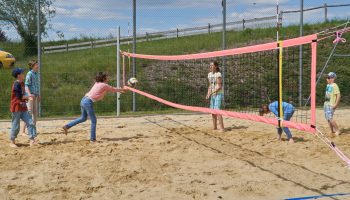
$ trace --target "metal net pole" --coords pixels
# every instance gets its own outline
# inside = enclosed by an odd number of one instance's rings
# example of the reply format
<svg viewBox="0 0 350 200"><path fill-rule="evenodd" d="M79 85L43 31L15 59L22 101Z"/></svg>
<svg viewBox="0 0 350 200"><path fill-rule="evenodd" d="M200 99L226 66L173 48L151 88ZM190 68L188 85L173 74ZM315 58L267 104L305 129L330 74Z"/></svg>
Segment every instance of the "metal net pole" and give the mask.
<svg viewBox="0 0 350 200"><path fill-rule="evenodd" d="M39 117L43 116L42 115L41 103L42 99L42 94L41 90L42 91L41 87L42 83L41 79L41 66L42 68L41 59L41 34L40 23L41 25L40 18L40 0L37 0L37 49L38 47L37 51L38 51L37 53L39 69L39 96L41 99L39 102Z"/></svg>
<svg viewBox="0 0 350 200"><path fill-rule="evenodd" d="M120 26L118 26L117 35L117 86L119 89L120 85ZM117 116L120 116L120 94L118 91L117 96Z"/></svg>

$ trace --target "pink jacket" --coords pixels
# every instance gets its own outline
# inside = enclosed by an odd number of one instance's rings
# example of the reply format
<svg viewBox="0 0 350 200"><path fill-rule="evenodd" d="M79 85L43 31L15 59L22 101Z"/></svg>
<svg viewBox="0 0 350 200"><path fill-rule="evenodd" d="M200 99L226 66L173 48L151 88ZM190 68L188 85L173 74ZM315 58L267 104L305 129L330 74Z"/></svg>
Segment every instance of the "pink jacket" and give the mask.
<svg viewBox="0 0 350 200"><path fill-rule="evenodd" d="M107 92L111 92L116 93L118 89L107 84L102 82L96 82L89 92L84 95L88 97L94 102L102 100Z"/></svg>

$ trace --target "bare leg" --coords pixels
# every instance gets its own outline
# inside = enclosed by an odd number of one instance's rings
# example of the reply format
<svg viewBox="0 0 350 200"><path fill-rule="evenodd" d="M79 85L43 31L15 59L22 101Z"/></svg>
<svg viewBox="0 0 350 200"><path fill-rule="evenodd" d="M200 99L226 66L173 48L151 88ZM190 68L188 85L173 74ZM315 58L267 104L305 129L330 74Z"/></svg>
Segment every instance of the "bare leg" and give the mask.
<svg viewBox="0 0 350 200"><path fill-rule="evenodd" d="M27 127L28 126L24 123L22 127L20 133L21 131L21 135L26 136L27 136L25 131Z"/></svg>
<svg viewBox="0 0 350 200"><path fill-rule="evenodd" d="M33 113L34 103L35 99L34 98L36 97L30 97L28 100L27 104L28 112L31 116L34 124L35 126L35 119ZM22 133L23 133L24 136L25 130L27 127L27 126L28 125L24 124Z"/></svg>
<svg viewBox="0 0 350 200"><path fill-rule="evenodd" d="M216 130L217 130L217 115L212 114L213 124L213 129Z"/></svg>
<svg viewBox="0 0 350 200"><path fill-rule="evenodd" d="M223 118L222 115L218 115L217 118L218 116L219 125L221 132L224 132L225 131L223 122Z"/></svg>
<svg viewBox="0 0 350 200"><path fill-rule="evenodd" d="M328 123L331 130L331 133L334 133L335 132L333 126L330 119L329 121L328 119Z"/></svg>
<svg viewBox="0 0 350 200"><path fill-rule="evenodd" d="M333 120L329 120L329 122L333 129L332 129L336 135L340 135L340 133L337 123L332 119Z"/></svg>
<svg viewBox="0 0 350 200"><path fill-rule="evenodd" d="M34 97L33 106L32 117L34 125L36 126L38 115L39 112L38 111L39 104L38 103L38 97L36 97L38 96Z"/></svg>
<svg viewBox="0 0 350 200"><path fill-rule="evenodd" d="M277 128L278 137L277 140L280 141L282 140L282 132L283 132L282 128Z"/></svg>

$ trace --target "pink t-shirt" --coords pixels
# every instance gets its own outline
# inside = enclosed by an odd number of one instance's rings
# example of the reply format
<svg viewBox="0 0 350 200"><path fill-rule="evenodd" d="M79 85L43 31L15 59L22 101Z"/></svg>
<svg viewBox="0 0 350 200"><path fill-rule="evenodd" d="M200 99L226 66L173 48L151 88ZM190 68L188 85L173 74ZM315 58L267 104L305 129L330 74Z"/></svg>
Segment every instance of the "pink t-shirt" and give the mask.
<svg viewBox="0 0 350 200"><path fill-rule="evenodd" d="M88 97L94 102L101 100L102 100L107 92L112 92L116 93L117 92L117 88L111 86L105 83L101 82L96 82L89 92L84 95Z"/></svg>

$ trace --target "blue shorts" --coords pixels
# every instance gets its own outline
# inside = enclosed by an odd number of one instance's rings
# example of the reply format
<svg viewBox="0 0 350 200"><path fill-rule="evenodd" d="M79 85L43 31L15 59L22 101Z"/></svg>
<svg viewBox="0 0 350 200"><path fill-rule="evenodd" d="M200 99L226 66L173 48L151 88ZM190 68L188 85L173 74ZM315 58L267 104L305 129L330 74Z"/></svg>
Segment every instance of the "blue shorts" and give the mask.
<svg viewBox="0 0 350 200"><path fill-rule="evenodd" d="M324 108L325 116L326 120L331 120L333 119L334 111L334 110L331 105L327 104L324 104Z"/></svg>
<svg viewBox="0 0 350 200"><path fill-rule="evenodd" d="M223 96L223 94L220 94L216 95L212 95L210 101L210 108L213 109L218 109L220 110L222 106Z"/></svg>

